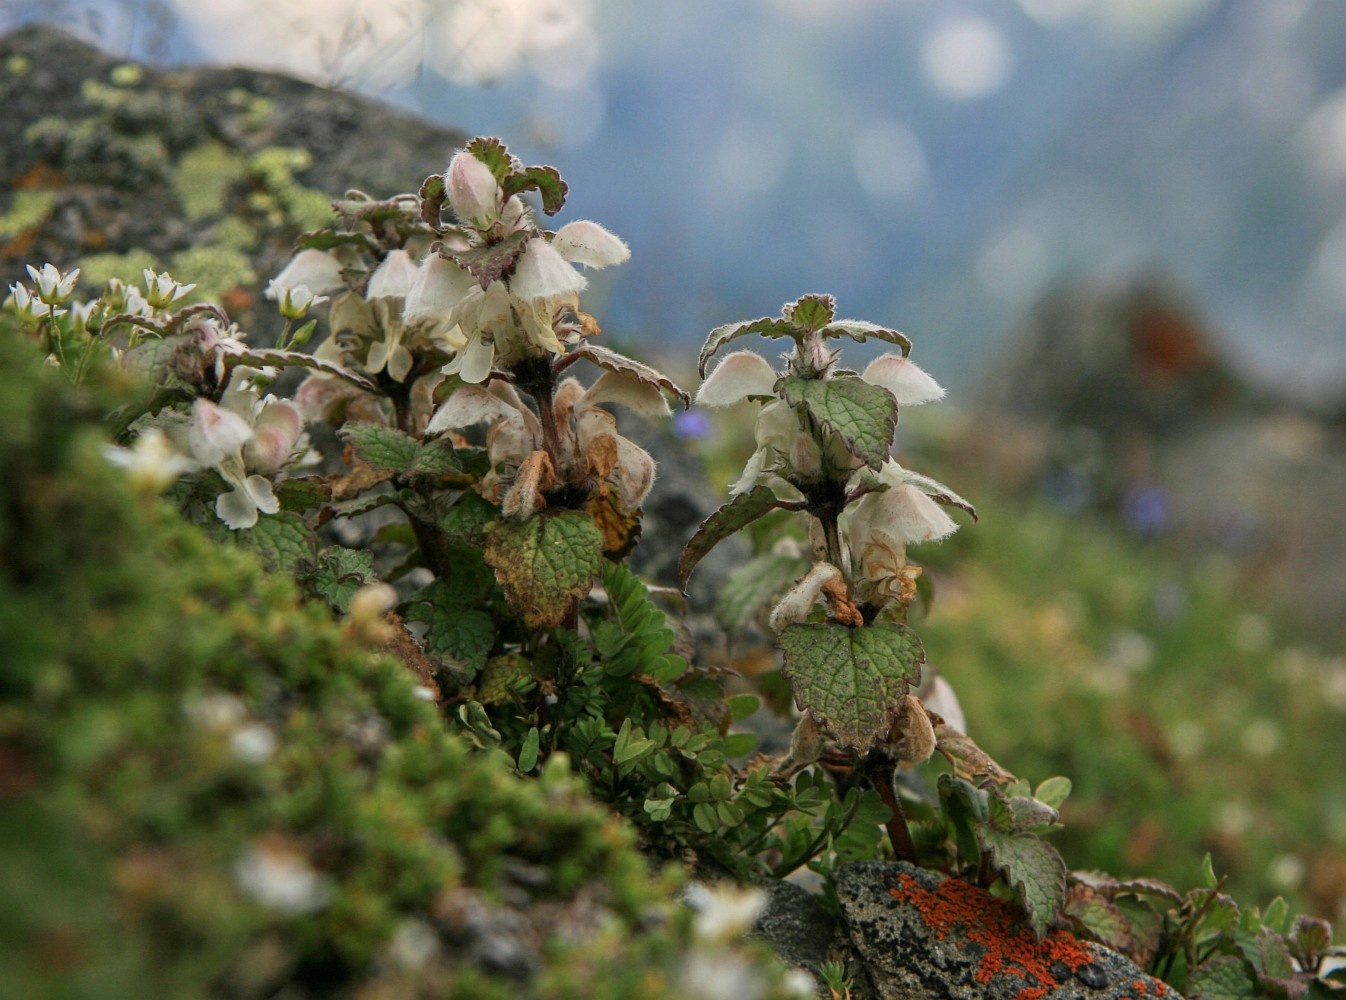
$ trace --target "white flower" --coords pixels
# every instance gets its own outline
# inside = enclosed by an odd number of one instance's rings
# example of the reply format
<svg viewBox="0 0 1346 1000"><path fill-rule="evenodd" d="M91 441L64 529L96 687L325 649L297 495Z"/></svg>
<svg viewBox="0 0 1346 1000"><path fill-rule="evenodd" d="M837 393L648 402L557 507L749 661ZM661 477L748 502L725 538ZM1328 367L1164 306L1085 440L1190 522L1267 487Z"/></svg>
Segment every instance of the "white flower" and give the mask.
<svg viewBox="0 0 1346 1000"><path fill-rule="evenodd" d="M853 564L856 572L866 578L873 579L877 576L861 567L879 559L891 570L891 559L874 549L875 545L889 548L900 555L907 545L941 540L956 532L958 525L919 485L939 486L926 478L910 472L894 461L888 459L878 471L878 481L890 487L885 491L865 494L848 513Z"/></svg>
<svg viewBox="0 0 1346 1000"><path fill-rule="evenodd" d="M597 268L601 268L622 263L630 258L630 250L623 241L600 225L591 221L579 220L563 226L552 239L551 245L561 257L570 262Z"/></svg>
<svg viewBox="0 0 1346 1000"><path fill-rule="evenodd" d="M197 468L198 463L176 451L167 435L159 428L150 428L140 434L129 449L108 444L103 453L110 463L126 470L131 479L132 487L138 492L149 494L160 494L181 475Z"/></svg>
<svg viewBox="0 0 1346 1000"><path fill-rule="evenodd" d="M232 530L249 528L256 524L260 513L275 514L280 508L269 479L260 473L273 473L288 463L298 442L302 428L302 417L293 403L271 397L261 401L249 390L230 386L220 406L202 398L194 402L188 440L193 456L203 465L215 468L231 489L216 499L215 511Z"/></svg>
<svg viewBox="0 0 1346 1000"><path fill-rule="evenodd" d="M146 268L143 272L146 289L146 300L154 309L163 309L186 296L196 287L195 283L183 285L166 272L156 274L152 269Z"/></svg>
<svg viewBox="0 0 1346 1000"><path fill-rule="evenodd" d="M432 252L421 262L415 279L407 295L403 313L404 322L411 323L447 324L451 312L473 288L478 287L476 279L468 272L436 252Z"/></svg>
<svg viewBox="0 0 1346 1000"><path fill-rule="evenodd" d="M467 150L461 150L452 158L445 175L446 191L450 205L457 217L476 229L487 229L499 219L504 202L503 192L490 168Z"/></svg>
<svg viewBox="0 0 1346 1000"><path fill-rule="evenodd" d="M311 308L329 301L329 297L325 295L315 295L308 285L301 284L290 287L277 285L276 279L272 279L266 290L266 297L278 300L278 308L282 317L288 320L297 321L303 319Z"/></svg>
<svg viewBox="0 0 1346 1000"><path fill-rule="evenodd" d="M65 315L66 310L59 309L43 304L39 298L35 296L21 283L10 284L12 300L16 312L20 318L32 320L40 320L50 317Z"/></svg>
<svg viewBox="0 0 1346 1000"><path fill-rule="evenodd" d="M696 912L693 923L694 932L698 938L708 941L727 942L741 937L750 931L767 903L767 894L759 889L693 882L686 891L686 900Z"/></svg>
<svg viewBox="0 0 1346 1000"><path fill-rule="evenodd" d="M310 248L302 251L293 257L282 271L269 284L266 294L268 298L278 298L286 288L308 287L315 295L338 289L344 284L341 265L330 253Z"/></svg>
<svg viewBox="0 0 1346 1000"><path fill-rule="evenodd" d="M397 298L404 299L412 289L418 275L418 268L405 250L400 249L390 252L374 271L369 280L365 294L367 301L379 298Z"/></svg>
<svg viewBox="0 0 1346 1000"><path fill-rule="evenodd" d="M780 377L761 356L751 351L740 351L729 354L721 361L699 388L696 398L696 404L714 407L727 407L755 395L769 396L774 395L774 386Z"/></svg>
<svg viewBox="0 0 1346 1000"><path fill-rule="evenodd" d="M888 353L877 358L867 366L861 377L865 381L888 390L895 398L899 406L912 406L939 400L945 395L945 390L930 376L907 358L897 353Z"/></svg>
<svg viewBox="0 0 1346 1000"><path fill-rule="evenodd" d="M37 287L37 295L46 305L60 305L70 298L80 273L80 269L64 274L51 263L45 263L40 271L29 264L26 269Z"/></svg>
<svg viewBox="0 0 1346 1000"><path fill-rule="evenodd" d="M834 566L825 562L818 562L809 571L785 596L770 615L769 625L773 631L780 633L789 625L804 622L827 584L842 579L840 571Z"/></svg>
<svg viewBox="0 0 1346 1000"><path fill-rule="evenodd" d="M526 301L544 300L577 303L579 293L587 286L587 280L545 239L538 237L528 241L516 264L513 276L508 283L512 295Z"/></svg>
<svg viewBox="0 0 1346 1000"><path fill-rule="evenodd" d="M239 890L268 908L285 915L299 915L313 912L325 906L332 893L328 878L313 869L307 859L298 850L279 838L266 838L255 842L233 867L234 880Z"/></svg>

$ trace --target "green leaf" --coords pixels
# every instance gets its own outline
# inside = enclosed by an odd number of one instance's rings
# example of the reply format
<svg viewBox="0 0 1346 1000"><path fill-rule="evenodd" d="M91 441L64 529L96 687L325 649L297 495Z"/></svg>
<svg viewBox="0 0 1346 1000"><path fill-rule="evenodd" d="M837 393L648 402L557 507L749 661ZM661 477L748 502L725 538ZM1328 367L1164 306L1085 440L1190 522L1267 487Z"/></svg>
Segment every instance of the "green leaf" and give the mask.
<svg viewBox="0 0 1346 1000"><path fill-rule="evenodd" d="M739 722L753 715L761 706L761 699L754 695L748 694L731 695L725 700L733 722Z"/></svg>
<svg viewBox="0 0 1346 1000"><path fill-rule="evenodd" d="M987 852L992 865L1003 873L1007 883L1013 888L1036 936L1041 939L1066 904L1066 868L1064 862L1053 847L1034 834L1026 833L1005 833L988 826L982 826L976 831L982 850Z"/></svg>
<svg viewBox="0 0 1346 1000"><path fill-rule="evenodd" d="M892 624L853 628L833 623L789 625L778 637L784 656L784 673L791 681L798 706L809 711L842 745L866 748L888 729L905 693L919 683L925 653L915 632L903 625Z"/></svg>
<svg viewBox="0 0 1346 1000"><path fill-rule="evenodd" d="M336 502L329 506L333 517L355 517L390 504L401 504L410 498L410 491L405 491L406 495L402 493L366 493L348 500Z"/></svg>
<svg viewBox="0 0 1346 1000"><path fill-rule="evenodd" d="M489 460L483 448L456 448L448 437L440 437L420 445L408 470L410 473L448 478L462 478L465 483L486 473L489 469Z"/></svg>
<svg viewBox="0 0 1346 1000"><path fill-rule="evenodd" d="M1185 993L1192 1000L1243 1000L1260 996L1257 984L1244 962L1240 958L1230 955L1219 955L1199 965L1190 972Z"/></svg>
<svg viewBox="0 0 1346 1000"><path fill-rule="evenodd" d="M718 828L719 820L714 805L704 802L696 804L693 808L693 821L698 829L707 834L714 834Z"/></svg>
<svg viewBox="0 0 1346 1000"><path fill-rule="evenodd" d="M723 751L726 757L733 758L744 757L754 752L759 744L759 739L754 733L731 733L723 738Z"/></svg>
<svg viewBox="0 0 1346 1000"><path fill-rule="evenodd" d="M800 556L769 553L755 558L733 570L722 586L715 613L717 621L730 634L736 634L746 627L758 613L792 586L808 568L808 560Z"/></svg>
<svg viewBox="0 0 1346 1000"><path fill-rule="evenodd" d="M685 408L690 407L691 395L667 377L651 367L604 347L588 342L584 342L572 352L572 356L578 356L605 370L632 377L643 384L669 392L678 398Z"/></svg>
<svg viewBox="0 0 1346 1000"><path fill-rule="evenodd" d="M735 497L710 515L699 527L687 544L680 558L678 570L680 586L685 592L688 580L697 563L719 542L778 507L785 505L768 486L758 485L751 490Z"/></svg>
<svg viewBox="0 0 1346 1000"><path fill-rule="evenodd" d="M1202 882L1205 888L1212 890L1216 889L1219 883L1214 871L1212 857L1211 853L1207 852L1203 857L1202 868Z"/></svg>
<svg viewBox="0 0 1346 1000"><path fill-rule="evenodd" d="M1055 776L1047 779L1040 783L1034 793L1034 798L1053 809L1059 809L1068 797L1073 786L1069 778L1061 776Z"/></svg>
<svg viewBox="0 0 1346 1000"><path fill-rule="evenodd" d="M420 209L420 217L427 225L439 229L441 225L441 212L447 196L445 180L443 174L435 174L426 178L419 191Z"/></svg>
<svg viewBox="0 0 1346 1000"><path fill-rule="evenodd" d="M503 185L511 173L522 168L520 162L509 153L503 142L495 137L476 137L467 144L466 151L489 167L497 182Z"/></svg>
<svg viewBox="0 0 1346 1000"><path fill-rule="evenodd" d="M502 278L511 271L530 237L528 231L522 229L507 236L499 242L460 250L452 250L439 243L431 248L437 250L441 256L453 261L477 278L483 290L492 282Z"/></svg>
<svg viewBox="0 0 1346 1000"><path fill-rule="evenodd" d="M521 521L501 520L487 526L484 559L493 567L511 605L528 628L559 626L575 600L587 595L602 565L602 534L593 519L584 513L572 511L556 513L545 511Z"/></svg>
<svg viewBox="0 0 1346 1000"><path fill-rule="evenodd" d="M325 600L338 612L343 614L349 611L349 601L361 587L377 579L372 567L373 555L369 550L355 550L336 545L322 549L307 583L310 589Z"/></svg>
<svg viewBox="0 0 1346 1000"><path fill-rule="evenodd" d="M897 331L885 328L868 322L852 320L834 320L829 323L823 331L824 336L837 338L843 335L861 344L871 338L887 342L898 346L903 356L908 356L912 346L911 341L904 335Z"/></svg>
<svg viewBox="0 0 1346 1000"><path fill-rule="evenodd" d="M897 404L891 393L856 376L840 376L829 379L810 379L788 376L777 382L777 391L790 406L804 409L826 430L837 435L851 453L872 468L878 468L888 457L897 421Z"/></svg>
<svg viewBox="0 0 1346 1000"><path fill-rule="evenodd" d="M554 215L563 207L568 191L568 186L556 169L549 166L531 166L520 172L515 172L505 179L502 186L506 198L523 191L536 190L540 193L544 214Z"/></svg>
<svg viewBox="0 0 1346 1000"><path fill-rule="evenodd" d="M230 370L241 364L256 367L272 366L283 367L302 367L338 377L366 391L374 393L378 391L376 385L367 378L343 367L302 352L250 348L241 353L224 355L223 362Z"/></svg>
<svg viewBox="0 0 1346 1000"><path fill-rule="evenodd" d="M306 232L297 238L294 245L294 250L315 249L323 251L345 246L353 246L360 250L376 254L379 248L367 234L358 232L340 232L330 229L321 229L316 231Z"/></svg>
<svg viewBox="0 0 1346 1000"><path fill-rule="evenodd" d="M295 575L303 562L312 560L317 547L317 538L299 515L287 511L272 515L262 515L251 529L229 532L229 537L238 544L257 553L270 571Z"/></svg>
<svg viewBox="0 0 1346 1000"><path fill-rule="evenodd" d="M421 445L412 437L397 429L370 422L347 422L338 435L350 444L359 458L372 467L400 473L411 469L416 462Z"/></svg>
<svg viewBox="0 0 1346 1000"><path fill-rule="evenodd" d="M1278 934L1283 934L1289 919L1289 907L1285 900L1278 896L1268 905L1262 919L1263 925Z"/></svg>
<svg viewBox="0 0 1346 1000"><path fill-rule="evenodd" d="M1132 925L1126 914L1105 896L1081 886L1072 891L1064 911L1065 915L1078 926L1082 928L1094 939L1108 947L1121 952L1128 952L1133 946Z"/></svg>
<svg viewBox="0 0 1346 1000"><path fill-rule="evenodd" d="M712 330L701 350L698 361L698 373L704 380L707 364L717 351L726 344L740 337L755 334L769 338L790 337L801 339L804 332L787 319L768 317L763 317L743 323L723 325Z"/></svg>
<svg viewBox="0 0 1346 1000"><path fill-rule="evenodd" d="M824 294L808 294L786 306L783 313L784 318L808 332L817 332L831 323L835 315L835 300L833 296Z"/></svg>
<svg viewBox="0 0 1346 1000"><path fill-rule="evenodd" d="M537 764L540 746L540 737L538 728L534 726L529 729L517 758L517 767L520 772L526 773L532 770Z"/></svg>
<svg viewBox="0 0 1346 1000"><path fill-rule="evenodd" d="M496 507L475 492L465 491L453 505L438 518L438 528L450 541L478 548L484 540L486 526L500 514Z"/></svg>
<svg viewBox="0 0 1346 1000"><path fill-rule="evenodd" d="M287 479L274 484L274 492L283 510L298 513L303 513L328 501L331 496L331 487L320 476L304 476Z"/></svg>
<svg viewBox="0 0 1346 1000"><path fill-rule="evenodd" d="M426 653L435 658L459 680L466 683L485 667L488 655L494 645L496 633L493 618L475 606L481 599L487 580L483 579L484 567L475 573L470 561L454 560L455 573L446 579L436 580L422 590L407 611L407 619L428 625L423 641Z"/></svg>

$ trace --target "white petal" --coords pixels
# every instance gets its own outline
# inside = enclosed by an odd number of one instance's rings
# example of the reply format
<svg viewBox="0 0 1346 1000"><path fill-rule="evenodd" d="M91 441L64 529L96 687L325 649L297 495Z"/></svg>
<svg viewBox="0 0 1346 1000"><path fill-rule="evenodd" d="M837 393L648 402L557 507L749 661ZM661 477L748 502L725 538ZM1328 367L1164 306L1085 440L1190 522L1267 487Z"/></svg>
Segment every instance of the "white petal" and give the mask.
<svg viewBox="0 0 1346 1000"><path fill-rule="evenodd" d="M272 290L305 286L315 293L321 293L339 288L344 284L341 274L341 265L328 253L315 249L306 249L297 254L273 280L268 288L267 298L276 298Z"/></svg>
<svg viewBox="0 0 1346 1000"><path fill-rule="evenodd" d="M737 496L751 490L762 474L768 455L768 449L759 448L749 459L740 478L730 489L731 496Z"/></svg>
<svg viewBox="0 0 1346 1000"><path fill-rule="evenodd" d="M624 507L629 511L637 510L648 495L655 481L656 463L646 451L623 436L615 435L618 453L618 464L615 472L619 493Z"/></svg>
<svg viewBox="0 0 1346 1000"><path fill-rule="evenodd" d="M443 321L450 312L477 283L473 276L451 261L445 259L437 253L430 253L421 264L411 289L407 296L403 316L408 323L423 321Z"/></svg>
<svg viewBox="0 0 1346 1000"><path fill-rule="evenodd" d="M218 497L215 506L215 511L222 521L233 531L253 527L258 521L258 509L245 491L236 488Z"/></svg>
<svg viewBox="0 0 1346 1000"><path fill-rule="evenodd" d="M385 341L375 341L370 346L364 366L367 373L376 374L386 368L389 358L389 344Z"/></svg>
<svg viewBox="0 0 1346 1000"><path fill-rule="evenodd" d="M639 415L652 418L669 416L671 412L663 394L655 387L642 382L633 377L608 371L603 374L585 394L582 406L590 406L602 403L613 403L622 405Z"/></svg>
<svg viewBox="0 0 1346 1000"><path fill-rule="evenodd" d="M404 382L412 367L414 360L409 351L402 344L397 344L393 349L388 364L388 372L396 382Z"/></svg>
<svg viewBox="0 0 1346 1000"><path fill-rule="evenodd" d="M457 357L461 359L458 371L459 376L467 383L480 383L486 379L492 368L495 356L494 342L487 336L478 335L471 338Z"/></svg>
<svg viewBox="0 0 1346 1000"><path fill-rule="evenodd" d="M494 394L477 385L467 385L458 389L435 413L427 428L427 433L440 433L446 430L467 427L479 423L517 415L518 410Z"/></svg>
<svg viewBox="0 0 1346 1000"><path fill-rule="evenodd" d="M411 290L419 274L419 270L406 251L399 249L391 252L375 270L369 280L365 295L368 300L379 298L405 298Z"/></svg>
<svg viewBox="0 0 1346 1000"><path fill-rule="evenodd" d="M227 458L238 455L244 444L252 437L253 431L247 420L232 411L221 407L207 400L197 399L193 406L193 421L189 436L190 446L193 456L204 465L217 466Z"/></svg>
<svg viewBox="0 0 1346 1000"><path fill-rule="evenodd" d="M908 359L897 353L889 353L881 356L870 363L862 374L861 378L872 384L883 387L893 394L899 406L913 406L937 400L945 396L945 390L929 375Z"/></svg>
<svg viewBox="0 0 1346 1000"><path fill-rule="evenodd" d="M528 241L516 265L514 275L509 284L509 292L518 298L531 301L536 300L563 298L576 295L586 287L587 282L545 239L535 238Z"/></svg>
<svg viewBox="0 0 1346 1000"><path fill-rule="evenodd" d="M696 398L696 404L714 407L722 407L735 404L752 395L772 395L779 376L761 356L751 351L738 351L726 356L699 388Z"/></svg>
<svg viewBox="0 0 1346 1000"><path fill-rule="evenodd" d="M630 251L625 243L606 229L594 222L582 220L569 223L558 231L552 241L551 246L567 261L592 267L600 268L621 263L630 258Z"/></svg>
<svg viewBox="0 0 1346 1000"><path fill-rule="evenodd" d="M938 504L914 485L905 484L891 488L877 497L879 510L874 523L876 528L881 527L904 544L937 541L947 537L957 530L958 525Z"/></svg>
<svg viewBox="0 0 1346 1000"><path fill-rule="evenodd" d="M273 472L286 463L297 442L302 429L302 417L298 408L289 401L273 399L258 415L254 424L252 439L245 445L244 456L248 467L260 472Z"/></svg>

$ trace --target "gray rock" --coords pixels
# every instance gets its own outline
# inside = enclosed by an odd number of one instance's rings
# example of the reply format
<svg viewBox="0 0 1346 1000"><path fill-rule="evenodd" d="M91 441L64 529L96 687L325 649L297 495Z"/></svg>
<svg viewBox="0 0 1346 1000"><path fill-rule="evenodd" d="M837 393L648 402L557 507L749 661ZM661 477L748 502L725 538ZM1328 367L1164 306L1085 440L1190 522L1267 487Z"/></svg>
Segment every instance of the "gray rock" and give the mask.
<svg viewBox="0 0 1346 1000"><path fill-rule="evenodd" d="M859 981L853 994L857 1000L870 996L879 1000L1137 1000L1157 997L1178 998L1177 993L1126 958L1100 946L1079 941L1065 931L1054 931L1039 943L1015 906L961 881L903 863L863 862L844 866L833 875L844 927L872 985L872 993Z"/></svg>
<svg viewBox="0 0 1346 1000"><path fill-rule="evenodd" d="M835 919L815 896L799 886L782 880L766 886L768 901L753 930L753 934L770 942L785 963L814 971L832 956L838 926Z"/></svg>

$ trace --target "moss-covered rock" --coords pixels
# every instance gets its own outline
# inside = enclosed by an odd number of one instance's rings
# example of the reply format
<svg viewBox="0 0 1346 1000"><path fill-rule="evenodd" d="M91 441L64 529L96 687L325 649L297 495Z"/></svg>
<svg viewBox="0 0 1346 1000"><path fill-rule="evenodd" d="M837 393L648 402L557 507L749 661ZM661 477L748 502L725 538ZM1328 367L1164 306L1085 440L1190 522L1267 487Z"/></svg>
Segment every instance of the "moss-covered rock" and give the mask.
<svg viewBox="0 0 1346 1000"><path fill-rule="evenodd" d="M98 418L116 398L113 385L75 392L11 332L0 334L0 650L0 982L17 997L123 997L647 997L676 995L684 959L724 953L694 942L689 914L669 899L678 877L651 875L626 825L588 799L558 758L538 781L518 778L505 760L472 751L451 735L404 665L378 654L241 549L216 544L154 498L134 494L123 474L105 461ZM772 977L740 954L733 960L762 986Z"/></svg>

